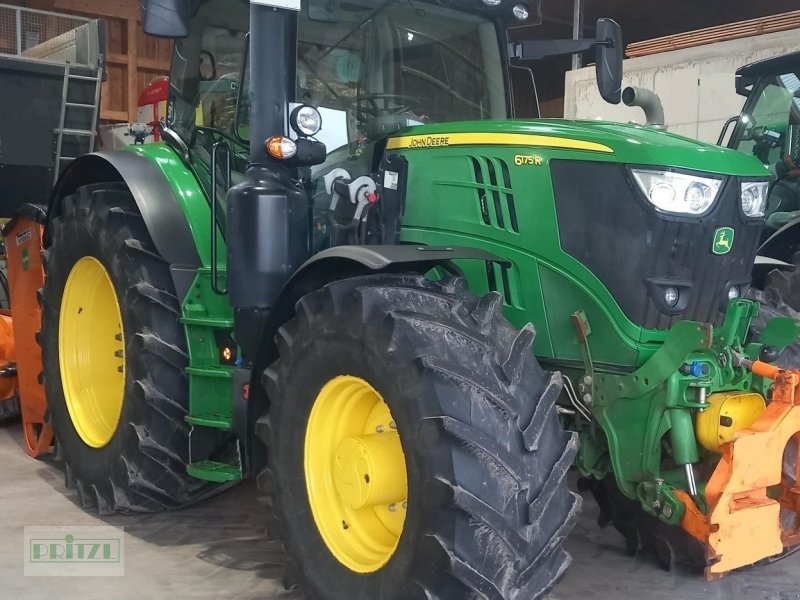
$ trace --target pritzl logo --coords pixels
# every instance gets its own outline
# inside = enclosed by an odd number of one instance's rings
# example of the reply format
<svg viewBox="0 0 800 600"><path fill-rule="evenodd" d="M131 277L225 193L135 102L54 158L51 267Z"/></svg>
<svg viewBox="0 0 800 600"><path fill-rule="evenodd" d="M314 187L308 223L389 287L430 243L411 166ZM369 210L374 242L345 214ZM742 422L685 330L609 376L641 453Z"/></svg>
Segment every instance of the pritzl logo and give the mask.
<svg viewBox="0 0 800 600"><path fill-rule="evenodd" d="M30 576L124 576L124 532L120 529L108 526L52 527L31 526L25 528L24 575Z"/></svg>

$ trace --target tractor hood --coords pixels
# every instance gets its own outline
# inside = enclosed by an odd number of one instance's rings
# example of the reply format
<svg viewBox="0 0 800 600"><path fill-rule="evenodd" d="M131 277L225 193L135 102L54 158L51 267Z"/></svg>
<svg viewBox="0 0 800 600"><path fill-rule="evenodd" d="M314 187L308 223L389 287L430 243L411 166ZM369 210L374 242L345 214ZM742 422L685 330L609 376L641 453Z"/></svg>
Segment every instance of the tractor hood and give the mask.
<svg viewBox="0 0 800 600"><path fill-rule="evenodd" d="M580 160L596 160L608 160L628 164L682 168L714 173L750 177L768 177L771 173L755 158L736 151L701 142L682 136L638 125L598 121L577 121L559 119L479 121L433 124L404 129L388 141L387 150L444 147L459 145L489 146L494 145L558 149L580 153Z"/></svg>

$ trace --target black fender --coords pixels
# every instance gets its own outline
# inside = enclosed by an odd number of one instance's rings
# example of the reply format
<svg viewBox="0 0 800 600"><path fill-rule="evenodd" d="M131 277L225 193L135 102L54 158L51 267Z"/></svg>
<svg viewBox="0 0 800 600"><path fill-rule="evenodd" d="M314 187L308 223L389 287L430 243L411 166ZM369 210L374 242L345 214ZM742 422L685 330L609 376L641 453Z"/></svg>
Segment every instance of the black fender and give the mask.
<svg viewBox="0 0 800 600"><path fill-rule="evenodd" d="M176 200L169 182L160 170L148 159L131 152L113 151L109 152L97 152L81 156L71 163L58 180L50 198L47 221L60 214L63 199L76 191L79 187L95 183L108 182L122 182L126 184L135 200L155 246L162 257L173 266L194 270L202 264L186 216ZM46 223L44 241L45 248L50 244ZM176 282L176 289L184 287Z"/></svg>
<svg viewBox="0 0 800 600"><path fill-rule="evenodd" d="M800 249L800 218L791 221L776 231L765 240L760 246L757 251L757 255L770 258L789 263L792 263L794 254Z"/></svg>
<svg viewBox="0 0 800 600"><path fill-rule="evenodd" d="M262 350L265 344L264 336L268 333L247 318L246 313L260 314L265 325L270 323L272 335L283 324L293 318L296 302L303 296L333 281L373 273L387 273L408 272L425 273L437 266L441 266L454 273L459 271L451 261L468 259L499 263L510 267L510 262L491 253L471 247L439 247L410 245L347 245L332 247L317 254L309 259L293 273L278 295L274 306L269 310L237 310L237 317L242 316L242 327L237 326L237 340L246 359L251 360Z"/></svg>
<svg viewBox="0 0 800 600"><path fill-rule="evenodd" d="M781 260L763 256L756 255L752 271L751 282L753 286L759 289L765 289L766 276L772 271L777 269L779 270L794 271L796 266Z"/></svg>
<svg viewBox="0 0 800 600"><path fill-rule="evenodd" d="M279 328L295 316L295 306L299 299L333 281L370 274L407 272L426 273L438 265L453 273L461 273L452 260L477 260L510 266L511 262L489 252L469 247L435 247L414 245L337 246L320 252L305 262L291 277L284 286L271 310L257 309L236 311L236 338L245 359L253 364L250 374L249 394L234 393L233 429L243 444L243 452L248 473L258 473L265 465L265 450L255 435L255 422L268 411L269 403L261 383L262 372L277 358L276 334Z"/></svg>

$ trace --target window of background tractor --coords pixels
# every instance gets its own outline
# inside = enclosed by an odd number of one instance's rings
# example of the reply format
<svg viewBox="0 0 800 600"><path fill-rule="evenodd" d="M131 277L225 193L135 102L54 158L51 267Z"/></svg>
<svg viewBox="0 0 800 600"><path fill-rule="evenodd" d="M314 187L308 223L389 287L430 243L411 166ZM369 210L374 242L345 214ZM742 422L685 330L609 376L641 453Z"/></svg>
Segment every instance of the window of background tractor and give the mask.
<svg viewBox="0 0 800 600"><path fill-rule="evenodd" d="M737 126L733 146L744 152L749 152L756 156L774 172L776 164L784 159L787 154L793 157L795 161L800 160L800 77L798 73L790 72L767 79L752 91L750 96L756 98L748 114L744 115Z"/></svg>

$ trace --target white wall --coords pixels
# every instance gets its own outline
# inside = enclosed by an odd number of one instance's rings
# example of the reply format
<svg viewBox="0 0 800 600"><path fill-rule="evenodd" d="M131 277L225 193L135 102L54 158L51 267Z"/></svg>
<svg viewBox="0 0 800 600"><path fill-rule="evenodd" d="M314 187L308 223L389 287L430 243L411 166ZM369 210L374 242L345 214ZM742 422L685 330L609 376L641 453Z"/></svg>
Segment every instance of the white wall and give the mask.
<svg viewBox="0 0 800 600"><path fill-rule="evenodd" d="M625 76L623 86L634 85L654 90L661 98L664 107L666 124L670 131L705 141L715 143L725 121L740 112L744 99L734 92L734 72L745 64L780 54L800 50L800 29L719 43L643 57L629 59L624 62ZM564 118L590 119L601 118L608 120L644 122L644 113L640 108L609 104L602 100L596 88L594 66L566 73Z"/></svg>

